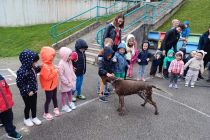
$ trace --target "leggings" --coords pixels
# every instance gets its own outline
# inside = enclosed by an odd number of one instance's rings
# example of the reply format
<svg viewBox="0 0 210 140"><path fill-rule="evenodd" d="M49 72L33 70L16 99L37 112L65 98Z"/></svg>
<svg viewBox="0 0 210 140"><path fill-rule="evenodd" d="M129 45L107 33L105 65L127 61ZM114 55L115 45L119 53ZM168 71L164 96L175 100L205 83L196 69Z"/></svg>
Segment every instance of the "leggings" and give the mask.
<svg viewBox="0 0 210 140"><path fill-rule="evenodd" d="M61 94L61 98L62 106L65 106L66 105L66 94L68 97L68 102L67 103L70 102L68 103L72 102L72 91L67 91L69 92L62 92Z"/></svg>
<svg viewBox="0 0 210 140"><path fill-rule="evenodd" d="M52 99L53 101L54 108L56 108L58 107L57 98L57 94L56 96L57 92L57 88L53 89L55 90L47 91L45 91L46 97L46 101L44 106L45 110L45 113L48 113L49 107L49 105L51 101Z"/></svg>
<svg viewBox="0 0 210 140"><path fill-rule="evenodd" d="M24 115L25 115L25 119L29 119L29 114L31 109L32 114L32 118L35 118L36 117L36 113L37 99L37 93L36 93L31 96L25 95L27 96L22 96L23 100L25 104Z"/></svg>

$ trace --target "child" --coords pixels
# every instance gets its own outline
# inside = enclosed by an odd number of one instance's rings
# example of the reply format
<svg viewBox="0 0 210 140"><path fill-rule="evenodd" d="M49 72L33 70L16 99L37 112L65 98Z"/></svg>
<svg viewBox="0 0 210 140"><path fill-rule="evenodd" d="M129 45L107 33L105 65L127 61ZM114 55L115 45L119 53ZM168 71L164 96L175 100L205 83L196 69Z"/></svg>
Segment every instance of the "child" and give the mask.
<svg viewBox="0 0 210 140"><path fill-rule="evenodd" d="M129 64L128 69L126 73L127 73L127 77L132 78L133 76L133 66L135 63L137 59L138 55L137 45L134 35L130 34L127 36L126 43L126 48L127 52L126 57L128 64Z"/></svg>
<svg viewBox="0 0 210 140"><path fill-rule="evenodd" d="M124 43L120 43L118 46L118 50L119 51L115 52L115 54L113 58L113 62L115 62L115 69L114 71L115 77L124 79L125 77L125 68L126 68L128 64L125 57L126 51L126 44Z"/></svg>
<svg viewBox="0 0 210 140"><path fill-rule="evenodd" d="M5 130L7 133L7 137L10 138L18 140L22 138L22 135L14 130L16 129L14 125L13 124L13 116L12 107L14 104L12 97L12 94L8 85L4 78L0 74L0 119L2 123L5 128Z"/></svg>
<svg viewBox="0 0 210 140"><path fill-rule="evenodd" d="M41 121L36 117L37 99L38 84L37 81L37 73L39 73L41 69L40 68L39 66L36 66L39 59L39 55L36 53L30 50L27 49L20 53L19 58L19 59L22 64L18 71L17 72L17 77L16 82L23 100L25 104L24 115L24 124L27 126L33 126L34 124L39 125L41 124ZM29 117L30 110L32 113L32 118Z"/></svg>
<svg viewBox="0 0 210 140"><path fill-rule="evenodd" d="M153 79L155 77L157 70L158 67L161 62L160 63L161 59L161 56L162 52L158 50L157 50L153 58L150 71L150 75L151 75Z"/></svg>
<svg viewBox="0 0 210 140"><path fill-rule="evenodd" d="M66 47L62 47L60 50L60 53L61 59L58 66L59 66L59 71L61 82L61 94L62 110L66 112L70 112L72 109L76 109L76 107L74 103L72 101L72 89L73 91L76 87L76 76L73 69L72 61L77 59L77 56L71 55L73 54L71 49ZM68 97L68 102L67 104L65 100L66 100L66 94ZM67 105L69 102L69 108L68 105Z"/></svg>
<svg viewBox="0 0 210 140"><path fill-rule="evenodd" d="M196 82L198 77L199 71L201 72L201 75L204 71L204 64L203 60L205 53L203 50L199 50L199 52L198 50L194 58L192 58L186 63L184 67L186 69L189 65L189 71L188 69L187 74L185 80L185 86L187 87L189 84L189 82L191 86L193 89L195 82Z"/></svg>
<svg viewBox="0 0 210 140"><path fill-rule="evenodd" d="M164 79L168 79L169 78L168 73L168 69L170 65L170 64L174 59L174 51L173 50L169 50L166 57L164 58L163 65L163 77Z"/></svg>
<svg viewBox="0 0 210 140"><path fill-rule="evenodd" d="M43 64L42 67L40 74L40 81L42 89L45 91L46 99L46 101L44 107L45 110L43 116L46 120L52 120L53 118L53 116L48 112L49 110L49 105L52 99L53 101L54 109L53 113L54 112L56 117L60 116L60 113L58 107L57 99L57 95L58 77L58 70L54 67L53 62L54 58L56 54L55 50L53 48L49 47L43 47L40 53Z"/></svg>
<svg viewBox="0 0 210 140"><path fill-rule="evenodd" d="M111 77L114 76L114 61L113 63L112 59L114 52L111 47L105 47L104 50L103 57L99 62L99 68L98 73L100 77L105 76ZM99 100L100 101L104 102L108 102L108 101L104 95L104 93L100 93ZM105 84L104 82L103 84Z"/></svg>
<svg viewBox="0 0 210 140"><path fill-rule="evenodd" d="M169 88L172 88L173 87L177 89L178 88L177 84L178 76L182 75L184 70L184 62L182 60L183 56L183 52L180 51L175 54L175 59L171 62L169 67L168 70L168 71L171 76L171 78Z"/></svg>
<svg viewBox="0 0 210 140"><path fill-rule="evenodd" d="M207 82L210 82L210 62L208 62L208 77Z"/></svg>
<svg viewBox="0 0 210 140"><path fill-rule="evenodd" d="M181 46L185 47L187 42L188 36L189 38L190 32L189 21L184 21L183 25L184 24L185 25L185 29L183 31L182 29L181 36L181 40L183 41L183 45Z"/></svg>
<svg viewBox="0 0 210 140"><path fill-rule="evenodd" d="M142 44L142 50L138 55L139 72L139 74L137 80L140 80L145 81L144 77L145 69L146 71L146 67L148 64L148 60L149 62L151 55L152 57L152 54L148 52L149 45L150 45L148 41L144 41Z"/></svg>
<svg viewBox="0 0 210 140"><path fill-rule="evenodd" d="M186 59L185 65L191 58L195 57L195 56L197 52L196 51L192 51L188 56ZM184 77L185 77L189 68L190 67L186 67L184 71Z"/></svg>
<svg viewBox="0 0 210 140"><path fill-rule="evenodd" d="M85 50L89 49L87 44L84 40L80 39L79 38L76 42L75 46L75 50L78 55L78 60L75 62L73 62L73 65L75 69L76 79L76 95L77 93L76 97L79 99L84 100L87 98L83 95L82 95L81 91L83 80L84 75L86 72L86 59ZM73 97L73 101L76 101L76 99L77 98Z"/></svg>
<svg viewBox="0 0 210 140"><path fill-rule="evenodd" d="M107 96L111 93L110 92L108 88L108 87L107 83L105 86L102 80L101 78L98 83L98 92L99 96L102 96L102 93ZM112 48L113 44L113 40L110 38L105 38L104 45L104 47L110 47L111 46ZM99 52L98 57L98 61L102 60L103 59L104 49L101 49Z"/></svg>

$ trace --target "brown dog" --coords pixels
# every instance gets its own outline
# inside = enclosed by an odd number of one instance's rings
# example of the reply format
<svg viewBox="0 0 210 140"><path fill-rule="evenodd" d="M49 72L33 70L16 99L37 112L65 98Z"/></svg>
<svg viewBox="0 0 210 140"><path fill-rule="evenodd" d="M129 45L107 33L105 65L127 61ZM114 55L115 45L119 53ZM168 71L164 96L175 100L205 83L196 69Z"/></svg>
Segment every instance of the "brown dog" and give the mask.
<svg viewBox="0 0 210 140"><path fill-rule="evenodd" d="M107 77L103 76L105 77L101 77L104 83L108 82L112 84L112 85L115 89L115 91L119 97L119 108L116 110L119 111L119 115L124 115L125 111L124 104L124 96L135 94L138 94L144 101L144 103L140 105L145 106L147 102L154 106L155 110L155 115L159 115L158 110L156 103L152 100L152 88L157 88L155 89L162 90L152 85L151 85L142 81L128 80L119 79L115 77Z"/></svg>

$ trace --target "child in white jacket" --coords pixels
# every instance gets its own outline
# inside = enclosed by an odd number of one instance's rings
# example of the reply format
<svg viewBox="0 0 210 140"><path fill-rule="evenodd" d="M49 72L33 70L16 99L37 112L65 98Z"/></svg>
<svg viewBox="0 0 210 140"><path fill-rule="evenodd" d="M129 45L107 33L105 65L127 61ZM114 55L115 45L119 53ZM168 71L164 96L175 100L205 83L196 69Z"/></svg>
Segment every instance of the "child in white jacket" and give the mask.
<svg viewBox="0 0 210 140"><path fill-rule="evenodd" d="M195 57L192 58L185 64L184 69L186 69L189 65L189 70L187 72L185 84L186 88L189 84L189 82L191 86L193 89L195 82L196 82L198 77L199 71L201 72L201 75L204 71L204 64L203 59L206 53L207 52L202 51L204 50L200 50L196 53Z"/></svg>
<svg viewBox="0 0 210 140"><path fill-rule="evenodd" d="M59 66L59 74L61 81L61 94L62 110L66 112L70 112L72 109L76 109L76 107L74 103L72 101L72 90L75 90L76 86L76 76L73 69L72 61L76 61L77 60L77 56L76 52L72 52L72 50L71 49L66 47L62 47L59 52L61 57L61 59L58 66ZM68 96L68 103L66 103L66 96ZM69 102L69 106L67 105Z"/></svg>

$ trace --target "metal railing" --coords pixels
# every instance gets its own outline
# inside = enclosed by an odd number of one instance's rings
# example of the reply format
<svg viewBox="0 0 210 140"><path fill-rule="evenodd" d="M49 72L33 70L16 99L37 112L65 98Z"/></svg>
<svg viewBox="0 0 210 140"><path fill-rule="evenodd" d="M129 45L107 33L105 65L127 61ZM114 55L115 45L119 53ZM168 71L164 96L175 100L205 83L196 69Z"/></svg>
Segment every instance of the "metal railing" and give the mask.
<svg viewBox="0 0 210 140"><path fill-rule="evenodd" d="M134 1L130 2L128 1L125 5L125 7L122 2L123 1L119 1L115 2L111 5L107 7L101 6L98 5L87 10L79 14L64 21L58 23L54 25L50 28L50 34L52 38L54 43L66 36L84 27L85 27L86 24L90 24L96 22L98 22L100 19L101 18L105 17L106 18L110 16L111 15L127 10L138 3L138 1ZM91 16L88 18L81 21L81 22L74 26L70 27L68 25L69 22L76 22L79 17L85 16L85 14L93 14L93 16ZM100 15L101 10L105 10L105 14L104 15Z"/></svg>
<svg viewBox="0 0 210 140"><path fill-rule="evenodd" d="M130 16L135 13L141 11L139 10L143 10L143 13L138 16L140 17L138 17L131 22L127 25L126 25L122 31L123 32L125 32L132 27L137 24L141 22L141 21L145 24L147 23L154 24L156 18L161 15L166 11L172 7L177 0L172 0L168 1L164 7L161 7L166 0L163 0L157 4L147 3L143 3L140 7L136 8L128 13L127 13L124 15L125 17ZM100 29L96 32L96 41L102 48L103 40L103 36L106 27L104 27Z"/></svg>

